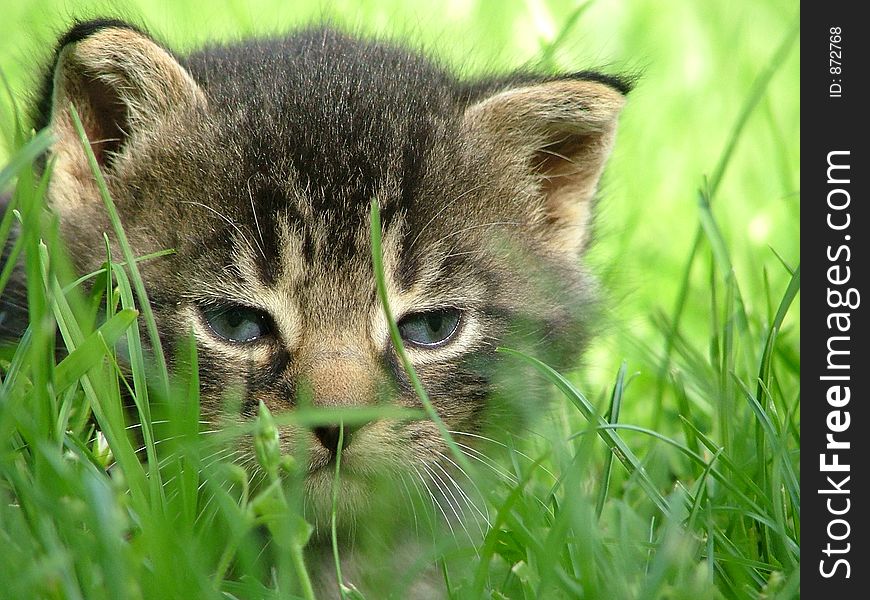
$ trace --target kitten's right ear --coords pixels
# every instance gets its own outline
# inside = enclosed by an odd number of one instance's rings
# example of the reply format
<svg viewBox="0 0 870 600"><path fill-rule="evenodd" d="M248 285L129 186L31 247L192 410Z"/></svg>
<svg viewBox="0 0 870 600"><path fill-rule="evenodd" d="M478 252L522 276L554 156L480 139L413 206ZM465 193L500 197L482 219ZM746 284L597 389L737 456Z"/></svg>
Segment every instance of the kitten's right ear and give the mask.
<svg viewBox="0 0 870 600"><path fill-rule="evenodd" d="M56 158L55 175L64 174L82 178L90 172L71 116L70 105L75 106L98 162L103 169L109 169L135 146L136 141L146 138L169 120L206 104L205 96L195 81L171 54L133 26L119 21L103 20L76 24L59 42L50 86L42 102L43 123L50 126L56 138L53 153Z"/></svg>
<svg viewBox="0 0 870 600"><path fill-rule="evenodd" d="M491 153L507 172L533 183L532 198L528 205L528 221L533 223L543 242L553 251L575 255L583 251L588 241L592 206L597 187L614 140L619 113L623 107L630 84L621 79L593 72L582 72L555 77L539 78L520 76L490 90L477 91L475 101L465 109L463 124L466 131L482 150Z"/></svg>

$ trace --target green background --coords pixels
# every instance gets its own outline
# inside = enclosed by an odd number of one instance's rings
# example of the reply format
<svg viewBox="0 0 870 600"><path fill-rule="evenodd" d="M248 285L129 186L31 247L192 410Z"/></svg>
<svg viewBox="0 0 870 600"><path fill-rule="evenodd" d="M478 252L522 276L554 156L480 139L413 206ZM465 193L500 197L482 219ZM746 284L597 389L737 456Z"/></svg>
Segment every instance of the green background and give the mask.
<svg viewBox="0 0 870 600"><path fill-rule="evenodd" d="M561 547L579 564L594 553L602 589L622 590L615 576L653 597L714 597L708 581L727 597L793 597L799 585L797 544L800 538L799 495L788 478L798 465L800 441L800 367L799 294L779 327L775 315L800 262L799 193L800 133L798 3L786 0L633 0L578 3L566 0L494 1L447 0L371 2L193 1L88 2L0 0L0 70L8 81L19 110L31 103L57 39L76 17L118 16L146 26L155 36L180 53L208 41L282 32L301 24L328 19L346 28L404 39L437 52L464 74L507 70L538 62L556 70L598 69L640 76L622 115L616 147L603 182L597 218L597 241L586 258L603 283L608 309L602 331L571 379L604 413L621 363L626 365L628 386L622 391L619 422L676 439L679 452L631 431L622 433L665 495L687 490L704 501L707 513L676 534L652 507L636 476L615 470L601 525L585 538L580 521L572 523L571 546L545 525L535 530L537 504L529 501L512 531L521 541L525 526L553 543L536 556L534 535L520 544L527 571L546 573L546 552ZM702 456L738 483L742 495L709 482L683 450L699 448L693 430L710 437ZM12 153L13 103L0 91L0 165ZM553 422L566 435L584 430L589 424L565 401L555 405ZM598 448L589 465L589 496L593 496L612 455ZM674 559L657 574L641 544L647 530L651 547ZM500 549L509 569L532 590L531 579ZM774 329L776 342L768 355L764 346ZM768 519L759 527L758 510ZM163 578L168 590L176 579ZM138 575L131 561L130 580Z"/></svg>

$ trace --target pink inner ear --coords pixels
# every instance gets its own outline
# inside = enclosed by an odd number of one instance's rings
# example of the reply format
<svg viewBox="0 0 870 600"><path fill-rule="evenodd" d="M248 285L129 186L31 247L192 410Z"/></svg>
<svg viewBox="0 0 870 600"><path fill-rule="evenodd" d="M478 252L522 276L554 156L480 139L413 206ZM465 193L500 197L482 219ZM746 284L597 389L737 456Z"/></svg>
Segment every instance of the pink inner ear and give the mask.
<svg viewBox="0 0 870 600"><path fill-rule="evenodd" d="M531 166L537 178L544 205L544 232L552 248L575 255L582 252L587 241L592 199L608 153L607 133L563 131L552 132L551 142L541 146L532 154Z"/></svg>
<svg viewBox="0 0 870 600"><path fill-rule="evenodd" d="M85 80L83 88L84 96L80 101L85 107L79 107L79 102L75 103L80 112L84 128L98 163L102 167L110 167L116 154L120 151L128 136L125 130L127 126L127 109L123 102L118 96L116 91L97 78L90 77Z"/></svg>
<svg viewBox="0 0 870 600"><path fill-rule="evenodd" d="M584 153L589 142L587 135L568 135L565 139L548 145L535 153L532 165L534 171L542 176L541 186L545 195L549 196L559 188L574 183L572 179L582 178L589 165L584 165Z"/></svg>

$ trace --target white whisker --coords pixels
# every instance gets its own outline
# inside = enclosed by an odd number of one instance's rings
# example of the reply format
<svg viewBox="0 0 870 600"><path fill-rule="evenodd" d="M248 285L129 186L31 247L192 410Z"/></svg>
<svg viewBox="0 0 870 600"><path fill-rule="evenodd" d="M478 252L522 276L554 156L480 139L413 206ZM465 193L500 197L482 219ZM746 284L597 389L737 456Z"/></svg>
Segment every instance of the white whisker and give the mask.
<svg viewBox="0 0 870 600"><path fill-rule="evenodd" d="M417 474L424 487L428 493L433 504L433 508L437 508L442 515L454 539L456 539L456 534L451 523L446 513L440 503L435 496L429 486L426 480L415 466L412 467Z"/></svg>
<svg viewBox="0 0 870 600"><path fill-rule="evenodd" d="M226 453L223 455L213 460L197 469L197 477L201 480L197 488L197 492L200 493L209 481L204 472L218 462L229 459L243 452L238 450L226 449ZM165 487L175 481L178 476L177 474L161 483ZM180 492L176 491L166 500L170 501L174 500ZM207 503L203 506L203 510L209 504Z"/></svg>
<svg viewBox="0 0 870 600"><path fill-rule="evenodd" d="M440 464L435 463L451 480L454 484L459 492L464 498L470 509L474 510L487 524L491 528L488 508L484 496L474 480L468 474L465 470L448 456L440 451L436 453L444 460L448 462L461 472L474 488L478 495L483 501L483 506L485 514L480 509L471 499L461 486L455 480Z"/></svg>
<svg viewBox="0 0 870 600"><path fill-rule="evenodd" d="M461 526L469 540L473 544L474 540L467 528L465 524L465 514L463 509L445 481L427 465L425 463L423 467L433 483L438 489L441 495Z"/></svg>
<svg viewBox="0 0 870 600"><path fill-rule="evenodd" d="M436 241L433 246L441 243L449 238L474 229L485 228L502 225L509 225L518 227L522 227L522 223L515 221L494 221L485 223L472 225L449 232Z"/></svg>
<svg viewBox="0 0 870 600"><path fill-rule="evenodd" d="M154 440L153 444L155 448L161 444L167 442L175 441L187 437L186 433ZM220 433L221 430L206 430L197 432L196 435L206 435ZM148 448L145 444L134 451L137 454L143 452Z"/></svg>
<svg viewBox="0 0 870 600"><path fill-rule="evenodd" d="M404 473L399 473L399 480L402 484L404 491L407 496L412 512L414 523L414 530L416 535L419 536L419 530L418 519L416 509L416 503L413 498L409 489L405 478ZM418 492L419 495L419 489Z"/></svg>
<svg viewBox="0 0 870 600"><path fill-rule="evenodd" d="M265 243L262 231L256 210L250 183L252 176L247 180L246 185L250 201L252 211L256 227L260 242L257 245L263 258L268 261L265 252Z"/></svg>
<svg viewBox="0 0 870 600"><path fill-rule="evenodd" d="M240 235L240 239L250 248L252 247L247 237L237 224L223 214L209 206L199 202L191 201L179 201L180 203L198 206L208 210L220 218L236 230L236 232ZM266 260L265 255L261 248L260 252Z"/></svg>
<svg viewBox="0 0 870 600"><path fill-rule="evenodd" d="M537 461L516 448L482 435L458 431L448 431L453 435L461 435L476 438L496 445L508 450L512 453L521 457L532 463ZM554 479L558 479L553 473L541 464L540 463L536 466L542 470ZM465 446L467 448L471 447Z"/></svg>
<svg viewBox="0 0 870 600"><path fill-rule="evenodd" d="M515 477L505 470L500 467L497 463L487 456L476 449L460 442L456 442L465 455L479 462L487 467L502 479L512 485L516 485L518 481Z"/></svg>
<svg viewBox="0 0 870 600"><path fill-rule="evenodd" d="M153 420L149 423L152 425L159 425L166 424L172 422L168 418L163 420ZM130 430L142 427L142 423L135 423L125 427L126 430ZM211 424L207 421L201 420L197 422L200 425L206 425ZM135 408L135 406L129 406L125 408Z"/></svg>
<svg viewBox="0 0 870 600"><path fill-rule="evenodd" d="M428 228L436 219L446 212L447 209L461 199L471 193L483 187L483 184L479 184L469 189L464 191L441 207L440 210L433 215L419 231L408 247L408 253L412 250L422 233L428 230Z"/></svg>

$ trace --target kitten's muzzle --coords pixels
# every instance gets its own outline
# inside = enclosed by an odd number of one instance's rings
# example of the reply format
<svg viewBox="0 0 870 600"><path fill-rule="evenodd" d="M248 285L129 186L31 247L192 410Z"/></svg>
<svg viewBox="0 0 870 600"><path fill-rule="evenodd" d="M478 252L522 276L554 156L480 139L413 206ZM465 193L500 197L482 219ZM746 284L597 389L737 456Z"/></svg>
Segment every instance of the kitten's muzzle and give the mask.
<svg viewBox="0 0 870 600"><path fill-rule="evenodd" d="M358 343L343 341L325 336L308 347L301 348L295 361L299 372L298 378L302 386L310 390L312 406L316 408L349 408L370 406L374 403L379 369L376 356L361 349ZM358 422L353 425L343 424L343 435L338 424L331 424L314 427L312 431L314 439L329 453L330 461L340 450L344 450L350 445L355 433L364 426L365 422Z"/></svg>

